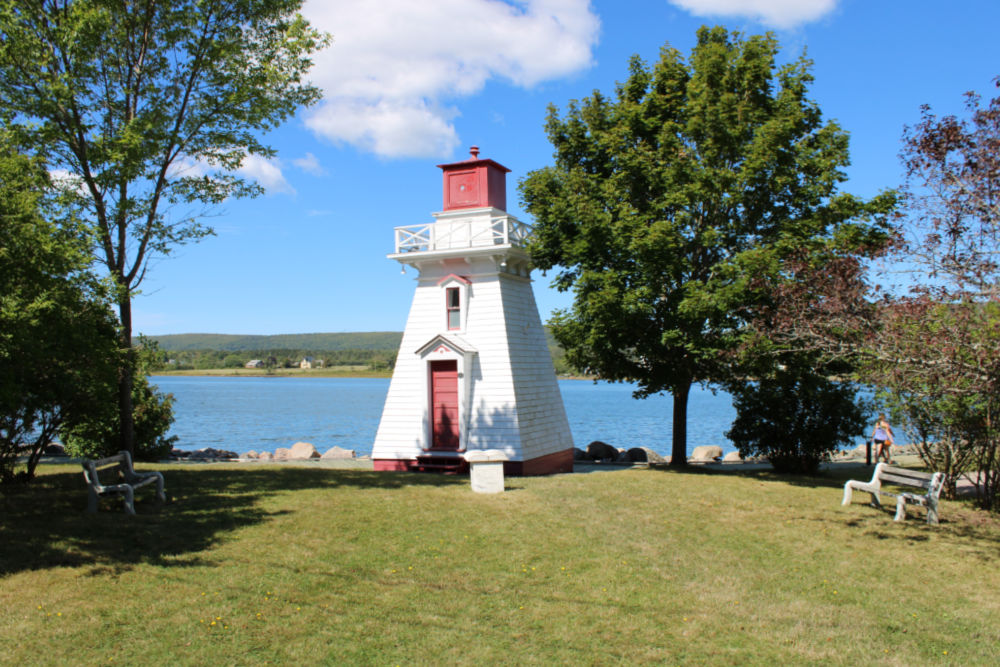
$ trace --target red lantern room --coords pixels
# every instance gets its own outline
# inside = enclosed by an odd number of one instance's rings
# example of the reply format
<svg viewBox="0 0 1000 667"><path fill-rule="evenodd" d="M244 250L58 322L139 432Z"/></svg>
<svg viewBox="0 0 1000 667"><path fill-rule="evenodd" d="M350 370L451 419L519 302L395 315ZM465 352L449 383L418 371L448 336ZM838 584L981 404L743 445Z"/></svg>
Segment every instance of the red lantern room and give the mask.
<svg viewBox="0 0 1000 667"><path fill-rule="evenodd" d="M470 159L456 163L437 165L443 172L443 211L460 209L490 207L506 212L506 175L511 170L490 159L478 159L479 148L473 145L470 150Z"/></svg>

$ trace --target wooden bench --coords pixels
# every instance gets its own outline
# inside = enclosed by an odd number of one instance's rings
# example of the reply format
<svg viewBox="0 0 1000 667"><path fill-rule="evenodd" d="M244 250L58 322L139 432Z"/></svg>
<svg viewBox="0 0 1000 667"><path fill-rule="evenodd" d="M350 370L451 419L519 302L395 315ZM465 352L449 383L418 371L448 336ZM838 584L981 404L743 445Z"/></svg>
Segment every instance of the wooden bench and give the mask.
<svg viewBox="0 0 1000 667"><path fill-rule="evenodd" d="M845 484L842 506L850 505L853 490L871 493L871 503L877 507L882 507L878 496L882 495L895 497L897 510L894 521L905 520L907 503L922 505L927 508L927 524L938 524L938 504L940 493L945 481L945 474L940 472L931 474L888 465L883 462L877 464L872 479L868 482L850 480ZM914 492L893 493L882 490L882 483L890 483L896 485L923 489L924 493Z"/></svg>
<svg viewBox="0 0 1000 667"><path fill-rule="evenodd" d="M155 482L157 499L161 502L165 502L164 481L162 474L156 471L140 473L134 471L130 454L126 451L122 451L115 455L97 460L84 460L82 463L85 479L88 486L88 513L97 513L99 496L122 495L125 509L128 514L135 515L134 502L134 490L143 486ZM114 475L115 484L101 484L98 471L105 475L106 481L109 475Z"/></svg>

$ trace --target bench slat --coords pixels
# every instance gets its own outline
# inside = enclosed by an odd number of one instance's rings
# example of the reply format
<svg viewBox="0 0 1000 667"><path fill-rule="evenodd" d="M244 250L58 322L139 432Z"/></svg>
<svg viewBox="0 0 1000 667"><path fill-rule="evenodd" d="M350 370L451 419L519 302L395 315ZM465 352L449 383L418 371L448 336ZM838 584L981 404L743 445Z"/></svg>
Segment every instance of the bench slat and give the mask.
<svg viewBox="0 0 1000 667"><path fill-rule="evenodd" d="M893 474L923 479L929 481L933 478L933 474L894 466L883 466L882 470L883 476L886 474Z"/></svg>
<svg viewBox="0 0 1000 667"><path fill-rule="evenodd" d="M887 482L927 489L930 487L930 480L918 479L907 476L889 474L884 471L878 476L883 482Z"/></svg>
<svg viewBox="0 0 1000 667"><path fill-rule="evenodd" d="M122 463L126 460L123 454L117 454L112 456L88 462L95 467L100 467L118 463Z"/></svg>

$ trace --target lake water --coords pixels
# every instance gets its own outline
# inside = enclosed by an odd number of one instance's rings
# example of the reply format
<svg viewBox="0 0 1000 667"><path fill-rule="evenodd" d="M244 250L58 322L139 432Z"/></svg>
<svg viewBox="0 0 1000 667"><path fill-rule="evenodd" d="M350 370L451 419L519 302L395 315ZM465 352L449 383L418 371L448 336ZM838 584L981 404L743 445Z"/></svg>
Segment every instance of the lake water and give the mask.
<svg viewBox="0 0 1000 667"><path fill-rule="evenodd" d="M210 447L242 453L288 447L296 441L310 442L321 452L334 446L355 450L359 456L370 454L389 383L389 379L337 378L296 378L276 377L242 378L155 376L150 379L161 391L174 394L175 421L169 434L178 436L177 448L192 450ZM592 440L601 440L618 447L647 446L664 456L670 453L672 399L668 396L654 396L640 401L631 397L632 385L572 380L558 382L576 447L585 448ZM729 394L693 387L689 399L688 422L688 454L698 445L720 445L725 453L735 449L724 436L735 415Z"/></svg>

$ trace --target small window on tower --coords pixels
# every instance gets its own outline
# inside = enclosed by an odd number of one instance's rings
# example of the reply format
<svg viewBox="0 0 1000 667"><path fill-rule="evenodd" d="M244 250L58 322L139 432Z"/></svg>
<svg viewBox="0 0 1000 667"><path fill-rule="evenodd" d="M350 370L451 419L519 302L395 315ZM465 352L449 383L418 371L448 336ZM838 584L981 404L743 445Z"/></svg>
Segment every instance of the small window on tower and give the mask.
<svg viewBox="0 0 1000 667"><path fill-rule="evenodd" d="M460 289L457 287L446 288L447 326L449 330L456 330L461 328L460 295Z"/></svg>

